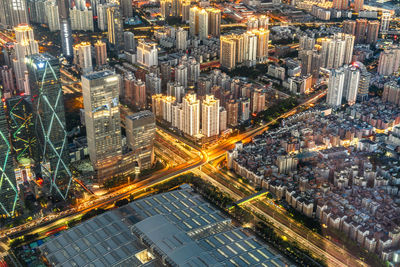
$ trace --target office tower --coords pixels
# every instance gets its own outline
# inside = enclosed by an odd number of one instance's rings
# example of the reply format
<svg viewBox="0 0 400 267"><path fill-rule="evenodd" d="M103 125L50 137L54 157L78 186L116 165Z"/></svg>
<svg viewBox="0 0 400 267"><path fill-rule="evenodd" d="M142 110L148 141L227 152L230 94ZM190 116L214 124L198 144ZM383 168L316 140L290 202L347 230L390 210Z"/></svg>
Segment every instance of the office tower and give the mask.
<svg viewBox="0 0 400 267"><path fill-rule="evenodd" d="M210 34L215 37L219 37L220 35L221 29L220 31L221 25L221 10L214 8L207 8L206 10L208 14L209 21L208 24L209 30L209 34Z"/></svg>
<svg viewBox="0 0 400 267"><path fill-rule="evenodd" d="M45 2L45 12L47 19L47 23L51 32L60 30L60 23L58 7L55 1L49 1Z"/></svg>
<svg viewBox="0 0 400 267"><path fill-rule="evenodd" d="M199 134L200 134L200 101L197 99L196 94L187 94L183 99L182 103L183 119L183 126L182 131L186 134L190 136L195 136Z"/></svg>
<svg viewBox="0 0 400 267"><path fill-rule="evenodd" d="M113 4L114 5L110 5L107 9L107 25L108 33L107 31L108 40L111 45L115 51L118 51L123 48L123 22L119 7L119 5Z"/></svg>
<svg viewBox="0 0 400 267"><path fill-rule="evenodd" d="M132 0L120 0L121 10L122 8L122 13L123 17L127 18L131 18L133 17L133 13Z"/></svg>
<svg viewBox="0 0 400 267"><path fill-rule="evenodd" d="M80 69L83 74L85 74L93 70L92 60L91 45L89 42L83 42L74 46L74 64L76 64Z"/></svg>
<svg viewBox="0 0 400 267"><path fill-rule="evenodd" d="M126 31L124 33L124 49L125 51L136 52L136 42L135 38L134 33Z"/></svg>
<svg viewBox="0 0 400 267"><path fill-rule="evenodd" d="M251 104L249 99L245 98L246 99L241 99L240 104L240 120L245 121L249 119L250 117L250 110Z"/></svg>
<svg viewBox="0 0 400 267"><path fill-rule="evenodd" d="M394 104L398 106L400 105L400 88L398 84L394 81L391 81L384 84L384 89L382 97L382 101L384 102L388 102Z"/></svg>
<svg viewBox="0 0 400 267"><path fill-rule="evenodd" d="M367 34L366 43L369 44L374 44L376 43L378 39L379 27L380 24L379 21L368 21L367 28Z"/></svg>
<svg viewBox="0 0 400 267"><path fill-rule="evenodd" d="M358 89L360 78L360 70L356 68L357 67L350 65L348 65L344 67L345 78L344 76L343 94L342 92L342 94L345 99L349 105L353 105L356 101L357 97Z"/></svg>
<svg viewBox="0 0 400 267"><path fill-rule="evenodd" d="M315 39L312 37L306 36L308 35L304 35L299 38L299 51L304 50L313 50L315 45Z"/></svg>
<svg viewBox="0 0 400 267"><path fill-rule="evenodd" d="M354 11L358 13L362 10L364 9L364 0L354 0Z"/></svg>
<svg viewBox="0 0 400 267"><path fill-rule="evenodd" d="M67 0L57 0L59 15L60 26L61 32L60 32L62 48L63 55L69 60L72 60L73 56L72 37L71 24L69 14L69 1Z"/></svg>
<svg viewBox="0 0 400 267"><path fill-rule="evenodd" d="M103 42L99 40L94 44L95 51L96 61L97 66L101 66L107 64L107 56L106 43Z"/></svg>
<svg viewBox="0 0 400 267"><path fill-rule="evenodd" d="M265 110L265 106L266 96L265 92L261 89L254 89L251 96L251 110L253 113L257 113L261 111Z"/></svg>
<svg viewBox="0 0 400 267"><path fill-rule="evenodd" d="M4 110L5 106L1 104L0 109L0 145L1 165L0 172L1 176L0 191L0 215L7 217L13 216L17 206L18 198L18 192L15 175L11 151L11 145L8 138L9 136L6 115Z"/></svg>
<svg viewBox="0 0 400 267"><path fill-rule="evenodd" d="M15 27L20 24L25 24L29 23L27 10L26 5L26 1L24 0L1 0L0 3L0 25L4 28L10 28Z"/></svg>
<svg viewBox="0 0 400 267"><path fill-rule="evenodd" d="M391 75L399 70L400 62L400 48L396 46L394 46L381 52L379 59L378 66L378 71L377 69L378 74L385 76L387 76Z"/></svg>
<svg viewBox="0 0 400 267"><path fill-rule="evenodd" d="M17 88L19 92L29 94L29 82L26 78L26 73L27 69L26 66L25 57L39 52L38 43L34 39L33 29L29 25L25 24L24 25L20 25L14 28L15 34L16 42L14 46L15 52L15 58L13 61L14 68L16 80Z"/></svg>
<svg viewBox="0 0 400 267"><path fill-rule="evenodd" d="M230 70L235 68L236 64L236 41L234 40L229 36L221 36L220 39L220 62L221 66Z"/></svg>
<svg viewBox="0 0 400 267"><path fill-rule="evenodd" d="M145 40L141 39L139 41L138 39L137 54L137 63L141 64L147 67L150 67L154 65L158 65L158 55L157 44L152 42L146 42Z"/></svg>
<svg viewBox="0 0 400 267"><path fill-rule="evenodd" d="M145 109L147 105L146 96L146 86L144 82L141 80L139 79L134 82L134 105L139 109Z"/></svg>
<svg viewBox="0 0 400 267"><path fill-rule="evenodd" d="M72 178L72 175L68 167L69 159L67 141L67 134L65 126L65 117L63 96L60 79L60 66L59 59L49 54L45 53L43 54L36 54L32 55L27 58L27 64L32 95L34 96L33 101L33 108L35 116L35 128L37 133L38 149L40 154L41 170L44 179L49 180L50 186L50 192L66 200Z"/></svg>
<svg viewBox="0 0 400 267"><path fill-rule="evenodd" d="M346 20L344 21L343 22L343 33L354 35L356 34L356 21L352 20Z"/></svg>
<svg viewBox="0 0 400 267"><path fill-rule="evenodd" d="M108 4L99 4L97 7L97 14L98 18L97 22L98 28L102 31L106 31L108 26L107 17L107 10L109 6Z"/></svg>
<svg viewBox="0 0 400 267"><path fill-rule="evenodd" d="M188 85L189 83L192 87L197 82L200 75L200 63L196 61L196 60L194 57L190 56L187 61L186 63L187 69L187 75Z"/></svg>
<svg viewBox="0 0 400 267"><path fill-rule="evenodd" d="M102 169L115 163L116 158L122 154L121 133L119 102L119 92L120 80L118 75L108 70L104 70L99 72L95 72L82 76L82 87L87 137L88 148L90 159L95 169Z"/></svg>
<svg viewBox="0 0 400 267"><path fill-rule="evenodd" d="M171 81L171 75L172 69L169 63L167 62L162 62L160 67L161 75L161 80L162 90L165 91L167 87L167 83Z"/></svg>
<svg viewBox="0 0 400 267"><path fill-rule="evenodd" d="M391 18L391 13L389 12L382 12L381 20L381 24L380 31L383 32L387 32L389 29Z"/></svg>
<svg viewBox="0 0 400 267"><path fill-rule="evenodd" d="M349 3L349 1L347 0L333 0L333 6L331 6L335 9L342 10L344 10L348 9Z"/></svg>
<svg viewBox="0 0 400 267"><path fill-rule="evenodd" d="M72 30L85 31L94 31L93 14L92 10L88 10L86 7L84 10L81 10L74 8L70 10L70 14L71 28Z"/></svg>
<svg viewBox="0 0 400 267"><path fill-rule="evenodd" d="M198 11L198 21L199 25L198 28L200 41L208 38L208 31L209 33L208 26L209 28L208 21L208 14L206 10L205 9L201 9L199 13Z"/></svg>
<svg viewBox="0 0 400 267"><path fill-rule="evenodd" d="M186 50L187 48L187 42L188 32L182 28L180 27L179 27L176 32L176 49L181 50Z"/></svg>
<svg viewBox="0 0 400 267"><path fill-rule="evenodd" d="M301 63L301 75L306 75L310 74L312 70L312 66L313 54L314 54L312 50L300 50L298 56L299 59Z"/></svg>
<svg viewBox="0 0 400 267"><path fill-rule="evenodd" d="M366 38L367 20L365 19L357 19L356 22L355 39L356 44L365 43Z"/></svg>
<svg viewBox="0 0 400 267"><path fill-rule="evenodd" d="M219 99L217 99L212 95L206 95L204 100L203 100L201 105L202 113L202 134L207 137L217 136L220 132L219 127L219 110L220 106Z"/></svg>
<svg viewBox="0 0 400 267"><path fill-rule="evenodd" d="M17 163L24 158L30 159L37 160L37 156L36 143L37 142L33 115L33 107L32 103L31 96L14 96L14 97L6 99L7 115L13 153L12 153Z"/></svg>
<svg viewBox="0 0 400 267"><path fill-rule="evenodd" d="M330 70L329 75L328 89L327 98L327 104L331 106L336 107L340 106L342 102L343 90L344 84L345 74L342 68L338 69L334 69Z"/></svg>
<svg viewBox="0 0 400 267"><path fill-rule="evenodd" d="M145 81L147 95L150 96L156 94L161 94L161 78L160 78L154 73L148 73L150 74L146 74L146 83Z"/></svg>
<svg viewBox="0 0 400 267"><path fill-rule="evenodd" d="M154 149L154 143L156 131L155 116L150 110L146 110L127 116L125 122L126 128L127 142L128 146L133 152L135 156L138 160L139 166L141 170L150 168L154 164L155 160Z"/></svg>
<svg viewBox="0 0 400 267"><path fill-rule="evenodd" d="M252 17L248 18L248 19L246 23L247 25L247 30L250 31L254 29L258 29L259 26L258 23L259 22L257 17Z"/></svg>
<svg viewBox="0 0 400 267"><path fill-rule="evenodd" d="M234 127L237 126L238 122L239 108L239 103L236 101L232 99L226 103L227 119L227 125Z"/></svg>
<svg viewBox="0 0 400 267"><path fill-rule="evenodd" d="M187 88L188 82L188 73L186 65L180 64L175 68L175 81L180 83L184 88Z"/></svg>
<svg viewBox="0 0 400 267"><path fill-rule="evenodd" d="M14 74L12 69L7 66L2 66L4 67L0 68L2 85L3 87L2 97L7 99L8 98L16 94L16 87L14 81Z"/></svg>

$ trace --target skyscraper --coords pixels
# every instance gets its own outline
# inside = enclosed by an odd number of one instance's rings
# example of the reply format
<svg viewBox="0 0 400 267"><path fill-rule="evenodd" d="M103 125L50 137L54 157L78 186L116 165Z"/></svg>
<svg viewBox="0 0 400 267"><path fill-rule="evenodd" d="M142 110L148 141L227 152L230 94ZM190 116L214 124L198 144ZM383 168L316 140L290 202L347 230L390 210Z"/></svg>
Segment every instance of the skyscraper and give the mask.
<svg viewBox="0 0 400 267"><path fill-rule="evenodd" d="M328 89L327 98L327 104L331 106L336 107L340 106L342 102L343 90L344 84L345 74L342 68L338 69L334 69L330 70L329 75Z"/></svg>
<svg viewBox="0 0 400 267"><path fill-rule="evenodd" d="M123 35L124 35L124 49L125 51L134 52L136 51L136 42L134 34L131 32L126 31Z"/></svg>
<svg viewBox="0 0 400 267"><path fill-rule="evenodd" d="M146 87L145 83L142 80L138 79L140 80L135 80L133 89L134 91L133 96L134 94L134 105L139 109L143 109L145 108L147 104L146 97Z"/></svg>
<svg viewBox="0 0 400 267"><path fill-rule="evenodd" d="M260 62L266 62L268 59L268 52L269 34L269 30L263 29L265 28L260 28L259 30L255 30L251 31L257 36L257 61Z"/></svg>
<svg viewBox="0 0 400 267"><path fill-rule="evenodd" d="M96 61L97 66L101 66L107 64L107 55L106 44L103 42L99 40L94 44L95 49L95 53Z"/></svg>
<svg viewBox="0 0 400 267"><path fill-rule="evenodd" d="M45 53L43 54L36 54L32 55L27 58L27 63L32 94L34 96L33 101L33 108L35 116L35 125L38 141L38 149L39 149L42 173L44 179L49 180L50 186L50 192L66 200L70 186L72 175L68 167L69 161L69 156L67 150L67 133L65 127L65 116L63 95L61 87L60 76L60 64L58 59L49 54Z"/></svg>
<svg viewBox="0 0 400 267"><path fill-rule="evenodd" d="M179 64L175 69L175 81L180 83L184 88L187 88L188 82L188 71L186 66L182 64Z"/></svg>
<svg viewBox="0 0 400 267"><path fill-rule="evenodd" d="M132 0L120 0L121 7L122 11L122 15L126 18L130 18L133 17L133 13Z"/></svg>
<svg viewBox="0 0 400 267"><path fill-rule="evenodd" d="M85 113L85 121L89 154L91 162L96 170L106 168L115 163L117 157L121 156L122 152L120 116L119 105L119 92L120 80L118 75L108 70L95 72L82 76L82 84L83 98Z"/></svg>
<svg viewBox="0 0 400 267"><path fill-rule="evenodd" d="M352 20L346 20L344 21L343 22L343 33L355 35L356 31L356 21Z"/></svg>
<svg viewBox="0 0 400 267"><path fill-rule="evenodd" d="M154 65L158 65L158 55L157 44L152 42L146 42L145 40L141 39L139 41L138 39L137 54L137 62L147 67L150 67Z"/></svg>
<svg viewBox="0 0 400 267"><path fill-rule="evenodd" d="M380 24L379 21L375 20L377 21L368 21L367 28L367 34L366 43L369 44L374 44L376 43L378 39L379 27Z"/></svg>
<svg viewBox="0 0 400 267"><path fill-rule="evenodd" d="M36 161L38 160L37 147L37 142L35 130L33 108L31 96L15 96L6 100L7 113L9 129L11 137L11 141L13 153L15 160L18 161L23 158L33 159Z"/></svg>
<svg viewBox="0 0 400 267"><path fill-rule="evenodd" d="M47 19L47 23L51 32L60 30L60 23L58 7L56 3L57 2L48 1L46 2L45 3L45 10Z"/></svg>
<svg viewBox="0 0 400 267"><path fill-rule="evenodd" d="M186 50L187 48L187 42L188 32L182 28L180 27L179 27L176 32L176 49L181 50Z"/></svg>
<svg viewBox="0 0 400 267"><path fill-rule="evenodd" d="M380 53L380 55L378 65L378 71L377 69L378 74L386 76L392 75L393 73L398 71L400 66L400 48L396 46L392 46L385 50Z"/></svg>
<svg viewBox="0 0 400 267"><path fill-rule="evenodd" d="M228 69L231 69L235 68L236 64L236 41L234 40L229 36L221 36L220 39L220 62L221 66Z"/></svg>
<svg viewBox="0 0 400 267"><path fill-rule="evenodd" d="M381 21L381 26L380 31L383 32L387 32L389 29L391 18L391 13L389 12L382 12Z"/></svg>
<svg viewBox="0 0 400 267"><path fill-rule="evenodd" d="M155 161L154 148L154 142L156 130L155 118L153 112L146 110L127 116L125 124L126 126L127 142L128 146L133 152L135 156L138 160L140 169L145 169L149 168L153 165Z"/></svg>
<svg viewBox="0 0 400 267"><path fill-rule="evenodd" d="M205 9L201 9L198 13L198 31L199 37L202 41L203 40L208 38L208 31L209 33L208 26L209 28L208 21L209 23L208 15L207 11Z"/></svg>
<svg viewBox="0 0 400 267"><path fill-rule="evenodd" d="M74 64L76 64L81 70L84 74L89 72L93 70L92 59L91 46L89 42L83 42L74 46Z"/></svg>
<svg viewBox="0 0 400 267"><path fill-rule="evenodd" d="M190 136L195 136L199 134L200 134L200 101L197 99L196 94L187 94L183 99L182 103L183 119L183 127L182 129L184 133Z"/></svg>
<svg viewBox="0 0 400 267"><path fill-rule="evenodd" d="M5 216L13 216L16 208L18 200L18 191L14 171L14 169L11 152L11 145L8 138L9 137L8 130L6 115L4 110L5 106L1 104L0 109L0 172L1 176L0 191L0 215Z"/></svg>
<svg viewBox="0 0 400 267"><path fill-rule="evenodd" d="M354 3L354 11L358 13L362 10L364 9L364 0L355 0Z"/></svg>
<svg viewBox="0 0 400 267"><path fill-rule="evenodd" d="M353 105L356 102L359 84L360 78L360 71L355 66L349 65L344 67L345 78L344 79L343 93L342 94L345 99L349 105Z"/></svg>
<svg viewBox="0 0 400 267"><path fill-rule="evenodd" d="M20 24L24 24L29 23L27 10L26 5L26 1L24 0L1 0L0 3L0 26L4 27L5 28L10 28L15 27Z"/></svg>
<svg viewBox="0 0 400 267"><path fill-rule="evenodd" d="M72 36L71 24L69 14L69 1L67 0L57 0L59 15L60 26L61 32L60 32L62 48L63 55L69 60L72 60L73 57Z"/></svg>
<svg viewBox="0 0 400 267"><path fill-rule="evenodd" d="M115 4L111 5L107 8L107 25L108 33L107 31L108 40L111 45L115 51L118 51L123 48L123 25L122 16L120 10L119 5Z"/></svg>
<svg viewBox="0 0 400 267"><path fill-rule="evenodd" d="M355 38L355 42L358 44L361 43L365 43L366 38L367 20L365 19L357 19L356 22Z"/></svg>
<svg viewBox="0 0 400 267"><path fill-rule="evenodd" d="M215 37L219 37L220 35L221 29L220 31L221 25L221 10L214 8L207 8L206 10L208 14L208 20L209 18L208 26L209 34L210 34Z"/></svg>
<svg viewBox="0 0 400 267"><path fill-rule="evenodd" d="M219 107L220 109L219 99L216 99L214 96L210 95L206 95L204 101L203 99L201 107L202 111L202 134L207 137L217 136L219 133Z"/></svg>
<svg viewBox="0 0 400 267"><path fill-rule="evenodd" d="M264 110L265 108L266 95L263 89L254 89L251 96L251 110L253 113L257 113Z"/></svg>
<svg viewBox="0 0 400 267"><path fill-rule="evenodd" d="M29 82L26 76L27 67L26 66L25 57L34 54L38 53L39 51L38 43L34 39L33 29L27 24L23 24L14 28L16 40L15 47L14 45L15 53L15 58L13 62L15 73L17 88L20 93L30 94L29 89Z"/></svg>
<svg viewBox="0 0 400 267"><path fill-rule="evenodd" d="M333 8L336 9L340 10L344 10L348 9L349 3L349 1L347 0L333 0Z"/></svg>
<svg viewBox="0 0 400 267"><path fill-rule="evenodd" d="M16 89L14 81L14 78L13 69L8 67L7 65L6 65L1 68L0 69L1 77L3 88L3 93L2 97L4 98L8 98L15 94L16 93Z"/></svg>
<svg viewBox="0 0 400 267"><path fill-rule="evenodd" d="M258 57L258 40L257 35L250 31L249 31L243 34L243 56L244 60L248 66L254 66Z"/></svg>

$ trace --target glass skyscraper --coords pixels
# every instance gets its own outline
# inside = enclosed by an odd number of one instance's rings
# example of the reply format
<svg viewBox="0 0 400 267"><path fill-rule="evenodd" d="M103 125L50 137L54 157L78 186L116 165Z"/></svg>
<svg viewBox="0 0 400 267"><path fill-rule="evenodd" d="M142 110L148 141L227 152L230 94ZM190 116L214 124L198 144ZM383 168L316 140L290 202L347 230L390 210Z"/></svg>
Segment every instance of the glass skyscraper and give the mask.
<svg viewBox="0 0 400 267"><path fill-rule="evenodd" d="M0 176L0 215L13 216L18 200L18 193L14 171L13 163L11 153L11 146L9 140L7 121L3 104L0 107Z"/></svg>
<svg viewBox="0 0 400 267"><path fill-rule="evenodd" d="M33 108L35 116L35 129L37 136L39 155L42 175L45 180L49 180L50 186L50 191L64 199L66 199L72 179L72 176L68 166L69 160L67 141L67 135L65 127L65 116L63 95L60 80L60 64L58 59L49 54L46 53L42 54L37 54L27 57L27 65L29 73L29 77L33 99Z"/></svg>

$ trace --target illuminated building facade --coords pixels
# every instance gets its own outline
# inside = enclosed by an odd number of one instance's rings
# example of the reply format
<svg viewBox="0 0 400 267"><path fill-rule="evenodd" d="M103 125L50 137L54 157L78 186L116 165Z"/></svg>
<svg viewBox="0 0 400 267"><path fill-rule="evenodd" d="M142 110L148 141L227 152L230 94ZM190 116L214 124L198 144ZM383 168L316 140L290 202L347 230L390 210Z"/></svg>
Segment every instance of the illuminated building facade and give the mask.
<svg viewBox="0 0 400 267"><path fill-rule="evenodd" d="M72 60L73 56L72 37L71 23L69 15L69 1L67 0L57 0L59 14L59 18L61 33L60 31L62 50L63 54L68 60Z"/></svg>
<svg viewBox="0 0 400 267"><path fill-rule="evenodd" d="M107 23L108 31L107 33L109 42L114 49L118 51L119 49L123 48L123 25L122 16L120 10L119 5L112 5L107 8Z"/></svg>
<svg viewBox="0 0 400 267"><path fill-rule="evenodd" d="M39 156L43 178L48 180L50 185L50 192L66 200L69 191L72 178L72 175L69 169L69 159L67 143L67 134L65 126L65 119L64 102L60 79L60 64L58 59L49 54L44 53L42 54L37 54L27 57L27 65L29 73L29 77L33 99L33 109L35 116L35 126L38 144Z"/></svg>
<svg viewBox="0 0 400 267"><path fill-rule="evenodd" d="M95 72L82 76L82 82L83 98L85 114L85 121L87 136L88 147L90 159L96 170L113 164L116 157L121 156L122 151L121 138L120 113L119 108L119 92L120 80L118 75L108 70Z"/></svg>
<svg viewBox="0 0 400 267"><path fill-rule="evenodd" d="M30 96L17 96L10 98L6 99L7 112L8 118L9 131L10 131L12 147L14 156L16 161L18 161L22 158L26 158L33 159L37 160L37 152L36 147L37 143L35 129L33 114L33 108L32 101Z"/></svg>
<svg viewBox="0 0 400 267"><path fill-rule="evenodd" d="M0 191L0 216L13 216L18 202L18 191L15 178L14 169L11 152L12 152L11 145L8 136L7 121L5 111L5 106L1 104L0 111L0 172L1 176Z"/></svg>
<svg viewBox="0 0 400 267"><path fill-rule="evenodd" d="M130 115L126 117L126 126L127 142L128 146L133 152L136 157L137 157L140 169L145 169L149 168L153 165L155 160L154 151L154 142L156 130L155 117L153 113L147 110Z"/></svg>

